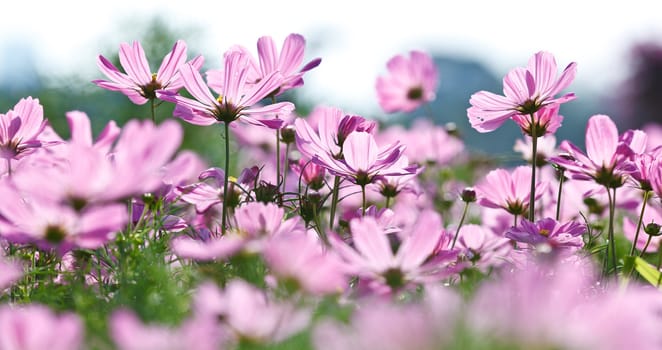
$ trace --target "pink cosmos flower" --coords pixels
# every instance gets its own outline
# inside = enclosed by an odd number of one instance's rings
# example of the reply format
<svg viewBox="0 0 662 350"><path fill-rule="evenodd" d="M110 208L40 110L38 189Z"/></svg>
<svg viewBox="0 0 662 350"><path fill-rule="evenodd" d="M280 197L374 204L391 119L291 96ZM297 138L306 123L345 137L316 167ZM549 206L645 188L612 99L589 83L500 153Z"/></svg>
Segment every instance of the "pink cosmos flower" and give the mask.
<svg viewBox="0 0 662 350"><path fill-rule="evenodd" d="M2 294L2 291L20 278L23 274L23 270L20 265L12 261L7 260L0 254L0 294Z"/></svg>
<svg viewBox="0 0 662 350"><path fill-rule="evenodd" d="M433 59L426 53L419 51L411 51L408 58L402 55L393 56L387 63L387 68L390 75L377 77L376 87L379 103L383 110L388 113L399 112L411 112L423 104L433 101L436 96L436 90L439 84L439 74Z"/></svg>
<svg viewBox="0 0 662 350"><path fill-rule="evenodd" d="M202 283L193 299L193 310L196 317L211 317L218 320L231 329L236 338L262 344L281 341L303 330L309 323L311 316L310 310L304 309L299 309L289 302L276 300L264 291L257 288L242 280L234 279L227 283L224 290L219 290L213 283Z"/></svg>
<svg viewBox="0 0 662 350"><path fill-rule="evenodd" d="M263 253L265 261L272 272L277 278L285 283L294 283L302 290L313 295L340 294L349 286L348 276L345 272L345 266L337 256L329 251L325 251L320 241L312 235L298 234L282 234L273 237L266 246Z"/></svg>
<svg viewBox="0 0 662 350"><path fill-rule="evenodd" d="M324 181L326 172L324 167L312 162L312 160L305 160L303 157L296 162L290 163L290 168L297 177L301 179L303 183L307 185L314 190L319 190L325 185Z"/></svg>
<svg viewBox="0 0 662 350"><path fill-rule="evenodd" d="M174 328L158 325L145 325L130 310L119 310L114 312L110 318L109 323L111 337L119 350L147 350L156 349L185 350L193 348L204 350L212 350L219 349L223 335L220 327L212 320L208 318L192 318L185 320L181 326Z"/></svg>
<svg viewBox="0 0 662 350"><path fill-rule="evenodd" d="M134 40L133 45L123 42L120 46L119 57L121 65L127 73L123 73L102 55L98 55L98 66L102 72L110 80L94 80L93 83L100 87L113 91L119 91L128 97L133 103L141 105L157 97L156 91L160 90L175 93L183 86L179 71L180 67L185 63L187 56L187 47L185 41L177 40L172 49L164 58L157 72L152 73L144 51L140 43ZM188 62L196 69L200 69L204 61L201 55Z"/></svg>
<svg viewBox="0 0 662 350"><path fill-rule="evenodd" d="M370 288L379 292L387 292L422 283L437 281L448 276L452 273L448 265L455 260L456 253L448 251L437 251L438 245L444 233L439 215L430 210L421 213L415 226L408 232L402 234L402 241L395 253L392 247L388 237L384 230L373 217L368 216L350 221L350 228L352 233L353 247L344 242L336 235L330 235L331 245L350 267L352 273L368 281Z"/></svg>
<svg viewBox="0 0 662 350"><path fill-rule="evenodd" d="M546 218L533 223L525 219L520 222L518 226L512 227L506 232L505 236L517 242L526 243L533 249L544 253L574 252L584 246L583 235L586 231L586 226L576 222L570 221L563 224L551 218Z"/></svg>
<svg viewBox="0 0 662 350"><path fill-rule="evenodd" d="M497 169L490 171L480 183L475 188L478 199L478 204L490 208L501 208L514 215L523 215L527 212L529 203L531 174L531 168L526 166L518 166L511 172L505 169ZM547 182L539 182L536 187L535 198L537 200L542 196L547 186Z"/></svg>
<svg viewBox="0 0 662 350"><path fill-rule="evenodd" d="M601 185L613 188L623 185L626 175L633 170L630 160L632 156L632 150L626 140L620 139L615 123L607 115L594 115L588 121L586 132L586 154L569 141L563 141L559 149L567 154L563 156L553 157L550 161L559 165L566 169L571 178L582 180L592 180Z"/></svg>
<svg viewBox="0 0 662 350"><path fill-rule="evenodd" d="M518 67L510 71L503 79L503 90L505 97L486 91L481 91L472 95L470 101L471 106L467 111L469 120L473 128L482 133L495 130L508 119L518 115L529 116L537 112L543 107L557 105L575 99L574 93L569 93L557 98L555 96L569 85L575 77L576 71L576 63L570 63L557 79L556 77L557 66L553 55L547 52L541 51L531 57L526 68ZM538 136L544 134L536 132ZM544 117L539 117L541 121Z"/></svg>
<svg viewBox="0 0 662 350"><path fill-rule="evenodd" d="M51 310L44 306L36 304L29 304L21 307L16 307L9 305L0 305L0 349L15 350L40 350L44 349L59 350L70 350L81 349L84 329L81 320L74 314L66 314L56 315Z"/></svg>
<svg viewBox="0 0 662 350"><path fill-rule="evenodd" d="M490 268L502 266L507 260L512 248L509 240L501 236L496 235L493 231L485 227L472 224L466 224L461 227L458 238L456 247L460 249L460 258L470 261L474 266L482 271L487 272Z"/></svg>
<svg viewBox="0 0 662 350"><path fill-rule="evenodd" d="M223 81L223 85L218 92L220 97L214 98L196 67L188 62L181 67L180 72L185 88L195 98L192 99L161 90L157 92L158 98L178 104L173 114L192 124L199 125L211 125L219 122L228 123L241 119L251 124L274 128L278 128L283 124L281 119L263 119L263 116L268 115L288 114L294 110L294 105L289 102L282 102L256 107L257 103L279 87L282 83L282 75L277 71L272 72L258 83L251 87L246 86L249 69L248 56L235 50L226 55Z"/></svg>
<svg viewBox="0 0 662 350"><path fill-rule="evenodd" d="M0 114L0 158L4 158L8 162L12 159L19 159L33 152L36 148L41 147L43 140L39 137L47 125L47 121L43 117L43 107L40 105L39 100L28 97L20 100L14 107L5 114Z"/></svg>
<svg viewBox="0 0 662 350"><path fill-rule="evenodd" d="M239 51L245 54L249 57L249 68L248 77L246 83L249 85L257 84L277 70L282 76L282 81L279 87L269 93L268 95L278 96L288 90L302 86L304 84L303 77L304 73L318 66L321 62L320 58L314 59L307 63L299 70L304 58L305 42L304 36L293 33L286 37L283 44L280 54L279 54L272 37L266 36L259 38L257 44L259 64L255 60L248 50L242 46L235 46L230 51ZM217 70L209 70L207 75L209 86L216 90L220 90L224 84L223 71Z"/></svg>

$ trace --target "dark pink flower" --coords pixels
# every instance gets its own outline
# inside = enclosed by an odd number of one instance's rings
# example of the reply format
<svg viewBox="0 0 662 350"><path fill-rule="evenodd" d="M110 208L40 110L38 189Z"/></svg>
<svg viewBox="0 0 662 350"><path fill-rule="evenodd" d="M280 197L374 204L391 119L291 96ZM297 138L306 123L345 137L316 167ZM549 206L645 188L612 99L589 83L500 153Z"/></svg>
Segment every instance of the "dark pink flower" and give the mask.
<svg viewBox="0 0 662 350"><path fill-rule="evenodd" d="M93 83L100 87L113 91L118 91L126 95L133 103L141 105L157 97L156 91L160 90L175 93L182 87L183 83L180 76L179 69L185 62L187 58L187 47L185 41L177 40L172 49L164 58L157 73L152 73L144 51L140 43L134 40L133 45L123 42L120 46L119 57L121 65L127 73L123 73L102 55L98 55L98 67L110 81L102 80L94 80ZM199 70L204 61L201 55L188 62Z"/></svg>
<svg viewBox="0 0 662 350"><path fill-rule="evenodd" d="M515 241L528 244L531 248L541 252L546 252L556 253L562 250L573 252L584 246L583 235L586 231L586 226L573 221L570 221L563 224L551 218L545 218L534 223L525 219L520 222L518 226L512 227L506 232L505 236Z"/></svg>
<svg viewBox="0 0 662 350"><path fill-rule="evenodd" d="M541 51L531 57L526 68L518 67L510 71L503 79L503 90L505 97L486 91L481 91L472 95L470 101L471 106L467 111L469 120L473 128L480 132L487 132L495 130L509 118L519 115L527 116L538 112L542 107L556 105L575 99L574 93L569 93L557 98L555 96L568 86L574 78L576 73L576 63L570 63L557 79L557 66L553 55L547 52Z"/></svg>
<svg viewBox="0 0 662 350"><path fill-rule="evenodd" d="M379 104L386 113L400 112L410 112L417 108L423 104L433 101L436 96L436 90L439 84L439 76L438 71L432 58L426 53L419 51L411 51L408 58L402 55L393 56L387 63L388 75L377 77L376 86Z"/></svg>

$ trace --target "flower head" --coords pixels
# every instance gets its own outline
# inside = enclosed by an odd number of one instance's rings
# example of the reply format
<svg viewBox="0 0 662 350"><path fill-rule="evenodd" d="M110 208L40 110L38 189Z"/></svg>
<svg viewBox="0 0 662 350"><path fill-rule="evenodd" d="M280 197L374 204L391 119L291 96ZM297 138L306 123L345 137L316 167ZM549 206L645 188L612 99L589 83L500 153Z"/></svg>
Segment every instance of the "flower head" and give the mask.
<svg viewBox="0 0 662 350"><path fill-rule="evenodd" d="M32 152L37 148L42 146L42 141L40 137L48 122L43 118L43 108L39 102L39 100L28 97L20 100L14 107L5 114L0 114L0 158L9 159L19 159Z"/></svg>
<svg viewBox="0 0 662 350"><path fill-rule="evenodd" d="M179 71L180 67L185 63L187 56L187 47L185 41L177 40L172 49L164 58L157 72L152 73L144 51L140 43L135 40L132 45L125 43L120 44L119 58L122 67L127 73L120 72L108 59L101 55L98 56L98 67L110 81L104 80L94 80L93 83L100 87L113 91L119 91L128 97L133 103L141 105L157 97L156 91L160 90L175 93L183 86ZM204 61L202 56L198 56L188 63L199 69Z"/></svg>
<svg viewBox="0 0 662 350"><path fill-rule="evenodd" d="M486 91L481 91L472 95L470 101L471 106L467 111L469 120L473 128L480 132L490 132L502 125L507 119L520 115L526 116L537 113L542 107L557 105L575 99L574 93L569 93L557 98L556 95L570 84L576 75L576 63L570 63L557 79L556 77L557 66L553 55L547 52L541 51L531 57L526 68L518 67L510 71L503 79L503 90L505 97ZM540 137L542 134L535 133Z"/></svg>
<svg viewBox="0 0 662 350"><path fill-rule="evenodd" d="M496 169L489 172L485 177L483 181L475 187L478 198L478 204L490 208L502 208L514 215L522 215L526 213L528 209L530 190L529 185L532 171L530 167L524 166L519 166L511 172L505 169ZM543 194L547 186L547 182L541 182L536 186L535 199L539 199Z"/></svg>
<svg viewBox="0 0 662 350"><path fill-rule="evenodd" d="M377 77L376 88L380 105L387 113L391 113L400 111L409 113L423 104L433 101L436 96L436 90L439 84L439 75L434 62L428 54L420 51L411 51L408 58L402 55L395 56L388 61L387 66L390 75Z"/></svg>
<svg viewBox="0 0 662 350"><path fill-rule="evenodd" d="M517 226L512 228L506 232L505 236L518 242L526 243L535 249L556 252L563 249L568 250L573 252L580 248L584 245L582 234L586 232L586 226L573 221L567 222L563 224L551 218L545 218L534 223L525 219Z"/></svg>

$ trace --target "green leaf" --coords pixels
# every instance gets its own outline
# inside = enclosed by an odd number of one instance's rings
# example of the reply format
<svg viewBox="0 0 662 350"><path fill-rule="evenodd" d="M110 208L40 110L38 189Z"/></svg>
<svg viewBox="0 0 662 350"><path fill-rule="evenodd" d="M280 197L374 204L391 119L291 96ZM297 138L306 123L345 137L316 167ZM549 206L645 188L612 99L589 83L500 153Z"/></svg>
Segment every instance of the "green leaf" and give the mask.
<svg viewBox="0 0 662 350"><path fill-rule="evenodd" d="M661 289L659 285L659 282L662 277L660 271L658 271L656 267L652 265L640 257L635 257L635 268L640 275L650 283L655 286Z"/></svg>

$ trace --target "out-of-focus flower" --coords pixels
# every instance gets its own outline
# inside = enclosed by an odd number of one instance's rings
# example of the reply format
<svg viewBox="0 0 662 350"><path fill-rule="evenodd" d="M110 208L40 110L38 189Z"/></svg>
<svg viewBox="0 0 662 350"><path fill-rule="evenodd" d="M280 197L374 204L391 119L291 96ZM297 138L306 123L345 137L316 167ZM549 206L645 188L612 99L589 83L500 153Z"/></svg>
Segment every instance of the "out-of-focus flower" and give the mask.
<svg viewBox="0 0 662 350"><path fill-rule="evenodd" d="M503 79L503 90L505 97L486 91L480 91L472 95L470 101L471 106L467 111L469 120L473 128L480 132L489 132L495 130L508 119L518 115L529 116L537 112L544 107L557 105L575 99L574 93L569 93L557 98L555 96L569 85L574 79L576 72L576 63L570 63L557 79L557 66L553 55L547 52L541 51L531 57L526 68L518 67L510 71ZM545 118L539 116L540 122ZM544 133L536 133L538 137Z"/></svg>
<svg viewBox="0 0 662 350"><path fill-rule="evenodd" d="M496 235L493 231L483 226L472 224L468 224L462 226L458 234L457 246L460 250L460 257L470 261L476 267L482 271L488 271L490 268L502 266L507 260L512 248L509 240L501 236Z"/></svg>
<svg viewBox="0 0 662 350"><path fill-rule="evenodd" d="M551 218L545 218L534 223L524 219L520 222L518 226L512 227L506 232L505 236L517 242L528 244L532 249L546 253L572 253L584 246L582 235L586 232L586 226L573 221L570 221L563 224Z"/></svg>
<svg viewBox="0 0 662 350"><path fill-rule="evenodd" d="M128 97L133 103L141 105L157 97L156 91L161 90L165 92L176 93L183 85L179 71L180 67L184 64L187 58L187 47L185 41L177 40L172 49L164 58L157 72L152 73L144 51L140 43L135 40L132 45L123 42L120 46L119 57L121 65L127 73L123 73L112 64L108 59L101 55L98 56L98 66L103 74L111 81L94 79L93 83L100 87L113 91L119 91ZM204 62L201 55L188 62L196 69L200 69Z"/></svg>
<svg viewBox="0 0 662 350"><path fill-rule="evenodd" d="M13 262L6 259L0 254L0 294L2 294L2 291L16 281L23 275L23 271L19 264Z"/></svg>
<svg viewBox="0 0 662 350"><path fill-rule="evenodd" d="M65 314L57 315L46 307L38 304L32 304L18 307L7 305L0 305L0 349L23 350L40 350L44 349L59 350L70 350L81 349L84 329L81 320L74 314Z"/></svg>
<svg viewBox="0 0 662 350"><path fill-rule="evenodd" d="M505 169L497 169L490 171L480 183L475 187L478 198L478 204L490 208L501 208L514 215L522 215L527 212L529 203L531 174L531 168L526 166L518 166L511 172ZM537 200L542 196L547 186L547 182L539 182L536 187L535 198Z"/></svg>
<svg viewBox="0 0 662 350"><path fill-rule="evenodd" d="M426 53L419 51L411 51L408 58L402 55L397 55L391 58L387 63L388 75L378 77L376 83L376 89L379 103L383 110L388 113L399 112L411 112L423 104L428 103L434 100L436 96L436 90L439 84L439 74L433 59Z"/></svg>

